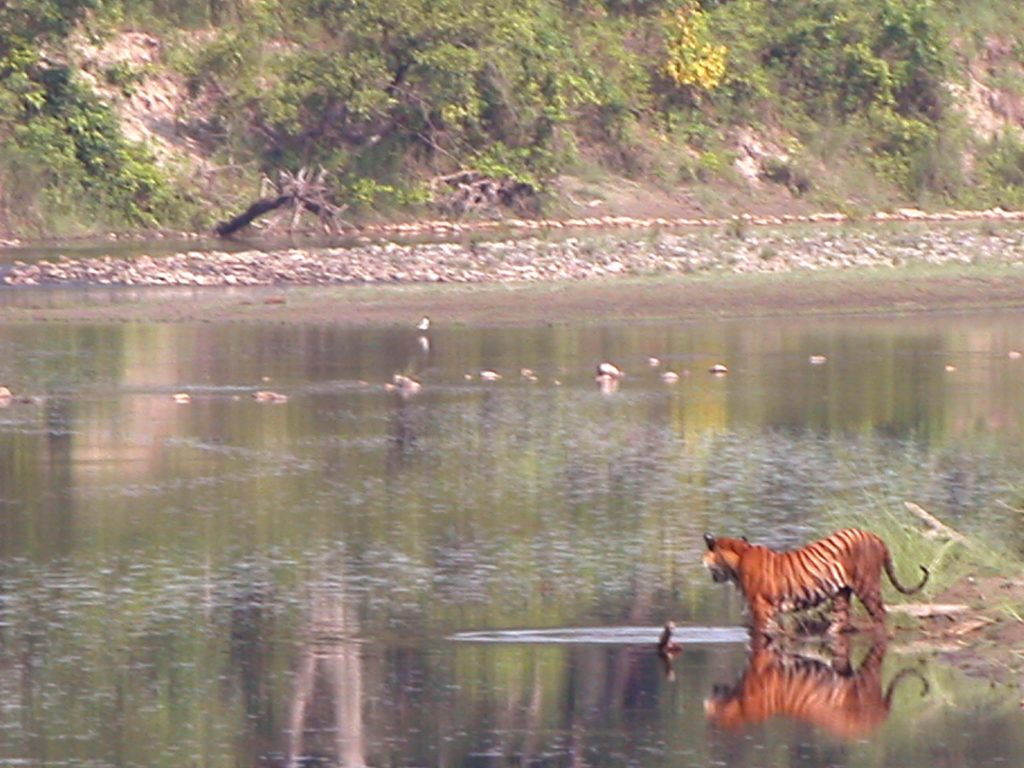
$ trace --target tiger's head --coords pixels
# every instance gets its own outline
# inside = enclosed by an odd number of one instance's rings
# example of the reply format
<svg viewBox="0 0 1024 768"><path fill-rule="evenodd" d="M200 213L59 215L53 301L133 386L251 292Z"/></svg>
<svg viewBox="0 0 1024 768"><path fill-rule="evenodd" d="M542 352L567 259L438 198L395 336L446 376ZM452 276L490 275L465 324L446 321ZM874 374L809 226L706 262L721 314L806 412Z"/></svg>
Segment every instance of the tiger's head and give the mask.
<svg viewBox="0 0 1024 768"><path fill-rule="evenodd" d="M708 551L703 554L703 564L709 571L714 581L719 583L731 581L739 584L739 566L743 553L751 547L746 537L739 538L715 537L709 533L704 533L704 540Z"/></svg>

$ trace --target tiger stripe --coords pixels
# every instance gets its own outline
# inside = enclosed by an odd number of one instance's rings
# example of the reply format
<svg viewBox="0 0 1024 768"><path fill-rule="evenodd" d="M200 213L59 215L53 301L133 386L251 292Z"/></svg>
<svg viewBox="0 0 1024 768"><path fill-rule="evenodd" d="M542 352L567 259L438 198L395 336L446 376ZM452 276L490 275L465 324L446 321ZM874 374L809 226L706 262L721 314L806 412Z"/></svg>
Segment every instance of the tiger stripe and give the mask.
<svg viewBox="0 0 1024 768"><path fill-rule="evenodd" d="M884 620L885 612L881 597L881 573L883 569L895 588L905 594L913 594L924 586L930 576L926 567L920 566L925 575L915 587L906 587L896 577L889 551L883 540L873 533L849 527L799 549L786 552L776 552L765 547L751 544L746 540L704 535L708 550L704 556L704 563L716 581L734 581L746 597L756 631L767 631L777 613L810 608L833 599L836 618L831 631L842 631L847 627L850 596L856 594L877 624Z"/></svg>

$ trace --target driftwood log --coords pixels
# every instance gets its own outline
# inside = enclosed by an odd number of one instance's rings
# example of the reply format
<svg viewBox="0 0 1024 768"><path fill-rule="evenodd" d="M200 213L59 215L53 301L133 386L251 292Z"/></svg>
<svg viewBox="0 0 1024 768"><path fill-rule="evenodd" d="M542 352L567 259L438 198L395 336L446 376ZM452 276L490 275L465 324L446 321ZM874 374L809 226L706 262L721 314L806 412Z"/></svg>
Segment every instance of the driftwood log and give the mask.
<svg viewBox="0 0 1024 768"><path fill-rule="evenodd" d="M302 213L307 212L315 215L325 232L337 232L344 223L340 216L347 206L336 205L329 198L330 191L327 181L328 174L322 167L314 174L306 167L295 173L281 171L275 184L277 195L260 198L251 204L245 211L217 225L213 232L220 237L228 237L265 214L283 209L290 212L288 231L292 233L298 226ZM271 223L271 229L279 222L280 216Z"/></svg>
<svg viewBox="0 0 1024 768"><path fill-rule="evenodd" d="M463 170L452 174L436 177L430 181L430 190L435 201L442 210L451 215L460 216L470 213L493 211L502 207L510 209L518 213L532 213L536 207L536 191L532 185L512 179L496 179L474 170Z"/></svg>

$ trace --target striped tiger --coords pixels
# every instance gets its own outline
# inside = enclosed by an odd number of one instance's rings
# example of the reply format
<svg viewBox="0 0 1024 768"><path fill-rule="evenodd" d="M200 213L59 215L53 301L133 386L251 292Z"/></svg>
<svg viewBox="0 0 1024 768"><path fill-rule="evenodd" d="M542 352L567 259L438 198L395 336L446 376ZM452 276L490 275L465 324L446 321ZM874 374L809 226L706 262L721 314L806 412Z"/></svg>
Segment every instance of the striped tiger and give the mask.
<svg viewBox="0 0 1024 768"><path fill-rule="evenodd" d="M886 688L882 688L882 667L886 652L885 640L876 638L857 670L851 667L848 647L829 664L817 659L786 652L769 644L755 644L742 677L732 686L716 685L704 704L706 719L720 728L730 730L746 728L777 717L783 717L811 724L842 740L864 739L885 722L889 714L893 696L901 680L909 675L917 676L922 684L922 696L929 692L928 682L915 667L906 668L895 675Z"/></svg>
<svg viewBox="0 0 1024 768"><path fill-rule="evenodd" d="M777 613L811 608L831 599L836 616L828 632L839 633L849 629L850 594L856 594L877 626L884 622L885 610L881 594L881 572L883 568L894 587L904 594L913 594L922 589L929 577L928 569L920 565L924 575L920 583L913 587L904 587L896 577L888 548L881 538L871 532L851 528L838 531L823 539L790 552L776 552L766 547L752 544L745 538L715 537L708 533L703 536L707 547L702 560L716 582L733 581L742 592L749 607L755 632L766 634L778 628L775 619Z"/></svg>

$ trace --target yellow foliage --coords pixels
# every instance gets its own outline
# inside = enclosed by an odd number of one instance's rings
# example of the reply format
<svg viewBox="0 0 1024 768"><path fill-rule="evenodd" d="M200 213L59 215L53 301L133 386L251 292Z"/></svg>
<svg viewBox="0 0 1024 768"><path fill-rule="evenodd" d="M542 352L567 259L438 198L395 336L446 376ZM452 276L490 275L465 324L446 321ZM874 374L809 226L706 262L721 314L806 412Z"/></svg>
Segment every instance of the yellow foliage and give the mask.
<svg viewBox="0 0 1024 768"><path fill-rule="evenodd" d="M710 33L707 14L701 10L696 0L687 0L666 18L667 58L664 67L666 74L679 85L692 87L704 91L711 91L718 87L725 75L727 52L726 46L715 44Z"/></svg>

